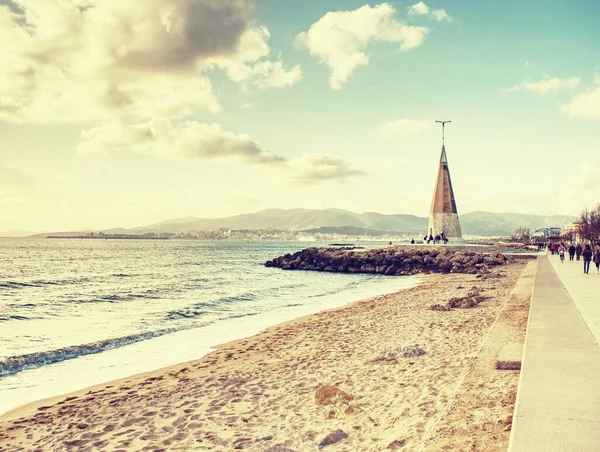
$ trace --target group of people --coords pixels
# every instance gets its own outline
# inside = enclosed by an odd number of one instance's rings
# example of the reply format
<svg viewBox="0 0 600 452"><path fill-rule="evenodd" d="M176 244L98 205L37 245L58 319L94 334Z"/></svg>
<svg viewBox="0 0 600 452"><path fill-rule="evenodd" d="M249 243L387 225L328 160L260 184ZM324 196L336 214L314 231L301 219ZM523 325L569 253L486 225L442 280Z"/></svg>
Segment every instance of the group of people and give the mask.
<svg viewBox="0 0 600 452"><path fill-rule="evenodd" d="M441 234L438 234L434 237L433 235L429 234L429 236L425 235L423 240L428 244L432 242L435 244L439 244L441 240L442 241L446 244L448 243L448 239L445 235L444 231L442 231Z"/></svg>
<svg viewBox="0 0 600 452"><path fill-rule="evenodd" d="M596 266L597 274L600 274L600 246L596 246L593 250L589 243L582 247L580 243L576 245L571 243L568 249L565 243L554 243L549 248L551 253L554 254L558 253L562 264L563 261L564 263L565 255L568 251L570 261L574 260L576 255L576 260L579 261L583 258L584 268L584 273L588 275L592 259Z"/></svg>

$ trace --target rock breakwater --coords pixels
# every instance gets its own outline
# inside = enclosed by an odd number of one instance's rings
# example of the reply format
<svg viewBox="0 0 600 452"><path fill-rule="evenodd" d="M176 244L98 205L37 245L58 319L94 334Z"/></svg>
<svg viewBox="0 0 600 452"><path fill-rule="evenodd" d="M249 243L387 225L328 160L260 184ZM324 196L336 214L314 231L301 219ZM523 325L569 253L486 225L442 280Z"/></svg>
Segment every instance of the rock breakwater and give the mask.
<svg viewBox="0 0 600 452"><path fill-rule="evenodd" d="M504 255L497 253L487 255L468 250L463 250L432 248L423 249L419 248L381 248L362 251L343 250L331 248L310 248L291 254L287 254L266 262L264 266L280 268L286 270L300 270L334 272L351 273L367 273L380 274L388 276L400 276L413 275L419 273L464 273L469 274L486 273L489 267L506 264L507 259Z"/></svg>

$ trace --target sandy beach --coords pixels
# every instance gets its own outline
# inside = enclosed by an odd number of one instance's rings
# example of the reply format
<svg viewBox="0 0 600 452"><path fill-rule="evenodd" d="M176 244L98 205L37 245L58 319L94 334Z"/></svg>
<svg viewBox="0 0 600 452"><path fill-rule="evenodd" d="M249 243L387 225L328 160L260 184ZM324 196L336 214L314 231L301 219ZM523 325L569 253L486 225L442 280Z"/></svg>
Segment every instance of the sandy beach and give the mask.
<svg viewBox="0 0 600 452"><path fill-rule="evenodd" d="M523 343L535 261L519 261L495 268L484 278L461 274L427 275L418 287L355 303L272 327L255 336L225 344L203 359L101 385L91 389L26 406L0 417L0 451L143 451L190 450L307 451L315 450L356 451L405 450L507 450L519 370L496 370L494 366L503 343ZM484 300L472 308L442 311L429 308L476 290Z"/></svg>

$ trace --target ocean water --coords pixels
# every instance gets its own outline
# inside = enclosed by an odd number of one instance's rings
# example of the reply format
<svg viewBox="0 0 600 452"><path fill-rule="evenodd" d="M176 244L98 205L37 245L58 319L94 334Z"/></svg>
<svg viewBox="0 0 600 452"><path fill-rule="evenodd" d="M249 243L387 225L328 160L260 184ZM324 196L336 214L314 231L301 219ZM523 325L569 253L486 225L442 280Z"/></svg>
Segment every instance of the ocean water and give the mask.
<svg viewBox="0 0 600 452"><path fill-rule="evenodd" d="M358 300L412 286L418 282L417 278L310 272L293 272L263 267L266 260L311 246L326 246L322 243L294 242L177 241L126 240L0 239L0 414L29 402L66 393L100 383L202 357L216 345L254 334L271 325Z"/></svg>

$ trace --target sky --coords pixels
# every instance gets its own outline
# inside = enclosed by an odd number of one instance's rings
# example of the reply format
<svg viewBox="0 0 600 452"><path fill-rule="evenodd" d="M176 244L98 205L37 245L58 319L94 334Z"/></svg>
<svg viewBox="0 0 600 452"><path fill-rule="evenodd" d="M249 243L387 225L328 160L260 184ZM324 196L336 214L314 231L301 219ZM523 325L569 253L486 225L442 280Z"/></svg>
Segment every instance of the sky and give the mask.
<svg viewBox="0 0 600 452"><path fill-rule="evenodd" d="M338 208L352 211L428 215L440 155L441 131L435 120L452 120L446 127L446 147L459 214L478 210L538 214L573 214L600 201L600 4L595 0L506 0L501 2L461 0L371 2L348 0L48 0L0 0L0 206L0 230L55 231L139 226L182 216L213 218L276 208Z"/></svg>

